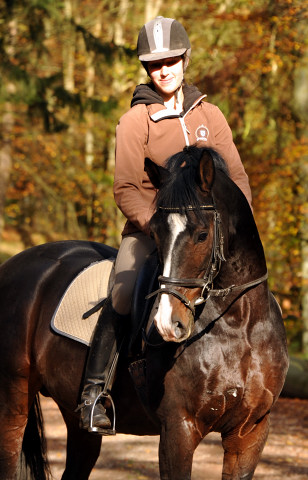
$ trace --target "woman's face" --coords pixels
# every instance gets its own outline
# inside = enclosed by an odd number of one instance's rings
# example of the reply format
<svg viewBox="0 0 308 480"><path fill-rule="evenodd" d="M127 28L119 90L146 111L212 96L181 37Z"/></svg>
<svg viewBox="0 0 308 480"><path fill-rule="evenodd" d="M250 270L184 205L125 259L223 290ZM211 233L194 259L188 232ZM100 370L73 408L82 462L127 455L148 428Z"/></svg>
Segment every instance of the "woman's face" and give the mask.
<svg viewBox="0 0 308 480"><path fill-rule="evenodd" d="M173 96L176 90L181 86L183 78L183 61L182 57L172 57L161 60L153 61L148 62L148 72L157 92L161 95L164 101L170 100Z"/></svg>

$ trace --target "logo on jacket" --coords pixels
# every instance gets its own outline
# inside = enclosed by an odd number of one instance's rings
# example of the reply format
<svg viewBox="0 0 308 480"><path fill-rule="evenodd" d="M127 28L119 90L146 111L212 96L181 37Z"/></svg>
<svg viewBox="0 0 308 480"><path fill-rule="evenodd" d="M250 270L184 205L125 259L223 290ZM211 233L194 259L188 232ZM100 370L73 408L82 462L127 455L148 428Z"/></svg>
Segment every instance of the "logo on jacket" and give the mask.
<svg viewBox="0 0 308 480"><path fill-rule="evenodd" d="M207 141L209 135L209 131L207 127L203 125L200 125L196 130L195 134L197 141Z"/></svg>

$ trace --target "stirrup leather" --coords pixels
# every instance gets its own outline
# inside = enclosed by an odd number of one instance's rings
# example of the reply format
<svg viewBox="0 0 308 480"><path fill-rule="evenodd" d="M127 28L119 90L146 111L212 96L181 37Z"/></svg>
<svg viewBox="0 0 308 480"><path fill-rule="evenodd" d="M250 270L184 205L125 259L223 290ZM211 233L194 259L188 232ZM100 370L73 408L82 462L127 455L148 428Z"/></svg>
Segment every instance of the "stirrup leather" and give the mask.
<svg viewBox="0 0 308 480"><path fill-rule="evenodd" d="M124 342L124 338L123 338L120 345L118 350L115 354L110 368L108 374L105 384L102 391L98 394L94 401L91 409L89 425L88 430L90 432L97 433L103 435L116 435L116 431L115 427L116 421L116 417L115 406L112 398L109 392L109 388L111 388L113 383L113 379L118 361L120 351ZM98 401L101 397L105 399L109 399L111 403L113 413L113 417L112 428L108 429L93 426L93 421L94 409Z"/></svg>

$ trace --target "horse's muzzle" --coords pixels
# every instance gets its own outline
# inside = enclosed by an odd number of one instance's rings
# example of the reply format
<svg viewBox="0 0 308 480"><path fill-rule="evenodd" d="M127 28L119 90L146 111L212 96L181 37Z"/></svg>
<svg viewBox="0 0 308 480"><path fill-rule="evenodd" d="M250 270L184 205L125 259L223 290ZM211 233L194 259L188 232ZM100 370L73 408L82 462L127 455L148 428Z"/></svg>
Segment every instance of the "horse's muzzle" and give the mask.
<svg viewBox="0 0 308 480"><path fill-rule="evenodd" d="M193 330L194 324L194 318L190 311L186 311L186 315L187 321L177 314L173 314L170 319L170 320L166 326L157 321L157 319L154 319L155 326L159 333L166 342L173 342L180 343L188 339L191 335Z"/></svg>

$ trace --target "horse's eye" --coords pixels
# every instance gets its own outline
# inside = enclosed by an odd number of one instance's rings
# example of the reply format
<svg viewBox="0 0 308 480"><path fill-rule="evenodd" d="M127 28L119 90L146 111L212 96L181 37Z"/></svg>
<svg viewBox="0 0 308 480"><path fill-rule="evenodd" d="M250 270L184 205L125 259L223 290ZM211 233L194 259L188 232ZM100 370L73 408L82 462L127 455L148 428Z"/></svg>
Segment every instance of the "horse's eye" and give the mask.
<svg viewBox="0 0 308 480"><path fill-rule="evenodd" d="M201 232L198 236L198 240L196 240L200 243L204 242L207 238L208 234L207 232Z"/></svg>

